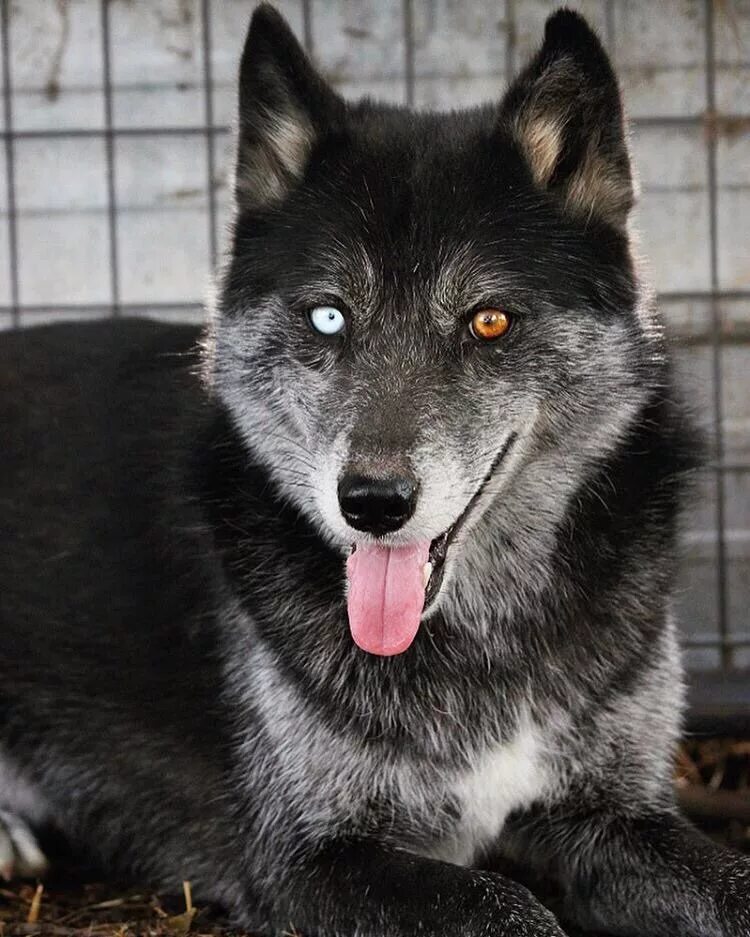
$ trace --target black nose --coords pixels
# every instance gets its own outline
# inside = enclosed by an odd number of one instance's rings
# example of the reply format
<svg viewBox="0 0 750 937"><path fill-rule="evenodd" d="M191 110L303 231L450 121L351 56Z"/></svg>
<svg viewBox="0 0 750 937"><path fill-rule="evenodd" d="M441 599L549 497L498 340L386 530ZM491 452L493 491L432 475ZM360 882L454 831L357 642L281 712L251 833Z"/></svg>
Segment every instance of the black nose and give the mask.
<svg viewBox="0 0 750 937"><path fill-rule="evenodd" d="M415 482L407 477L397 476L378 478L352 474L346 474L339 480L338 495L341 511L348 524L358 530L378 535L394 531L402 527L415 511L417 487Z"/></svg>

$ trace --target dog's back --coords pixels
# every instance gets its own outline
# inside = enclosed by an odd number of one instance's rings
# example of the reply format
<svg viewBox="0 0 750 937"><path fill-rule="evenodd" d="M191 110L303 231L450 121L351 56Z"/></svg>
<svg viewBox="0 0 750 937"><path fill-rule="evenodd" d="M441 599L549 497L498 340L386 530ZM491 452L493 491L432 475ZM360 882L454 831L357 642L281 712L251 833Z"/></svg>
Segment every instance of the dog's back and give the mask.
<svg viewBox="0 0 750 937"><path fill-rule="evenodd" d="M3 470L0 474L0 526L6 546L0 559L0 808L18 809L35 821L53 821L90 857L108 865L114 848L123 857L123 870L142 866L154 849L146 828L123 839L117 813L126 801L135 815L154 820L161 799L170 802L190 832L204 797L220 795L224 722L215 639L211 623L215 599L205 524L194 502L187 450L205 425L208 406L198 393L195 328L125 320L38 328L5 335L0 343L0 423L3 440ZM113 815L102 823L103 804L109 804ZM159 846L159 869L165 856Z"/></svg>
<svg viewBox="0 0 750 937"><path fill-rule="evenodd" d="M5 694L27 667L43 689L45 682L58 683L63 670L55 660L57 653L73 654L83 681L96 681L101 667L112 681L155 651L161 636L148 637L156 626L183 616L195 605L195 595L165 595L165 587L177 579L189 587L192 572L188 558L177 569L180 542L196 535L177 526L189 527L182 503L179 515L167 516L168 505L184 500L184 481L179 475L186 430L201 413L189 368L194 367L195 330L133 321L45 327L8 334L0 344L0 423L3 433L3 470L0 482L0 524L13 548L2 552L1 571L2 617L0 667L7 668L0 685ZM117 654L101 652L121 641ZM134 680L135 666L123 683Z"/></svg>

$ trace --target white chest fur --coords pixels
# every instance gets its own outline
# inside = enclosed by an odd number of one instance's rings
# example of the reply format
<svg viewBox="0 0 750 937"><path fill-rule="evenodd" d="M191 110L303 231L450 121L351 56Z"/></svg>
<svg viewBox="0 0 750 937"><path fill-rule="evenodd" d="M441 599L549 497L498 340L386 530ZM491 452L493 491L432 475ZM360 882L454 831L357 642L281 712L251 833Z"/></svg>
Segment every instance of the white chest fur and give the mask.
<svg viewBox="0 0 750 937"><path fill-rule="evenodd" d="M441 774L429 761L409 759L408 753L394 758L392 753L344 733L334 732L308 709L306 702L277 674L270 661L253 678L256 705L261 702L264 725L274 754L269 761L268 791L278 788L284 796L267 801L286 814L291 802L310 830L327 836L336 828L345 830L362 822L374 800L393 805L395 817L402 813L407 819L404 831L408 848L457 864L469 864L499 836L510 812L529 806L549 793L557 776L550 759L551 740L525 712L520 715L515 732L506 742L482 749L464 771ZM456 819L441 817L439 807L449 802L456 807ZM262 661L263 653L257 652L256 661Z"/></svg>
<svg viewBox="0 0 750 937"><path fill-rule="evenodd" d="M545 748L540 731L529 721L523 720L513 738L506 743L484 751L471 768L455 778L449 787L459 806L461 815L454 834L439 844L431 853L433 857L463 865L470 864L481 850L491 844L500 834L507 817L513 810L529 806L548 792L552 781L552 772L545 756Z"/></svg>

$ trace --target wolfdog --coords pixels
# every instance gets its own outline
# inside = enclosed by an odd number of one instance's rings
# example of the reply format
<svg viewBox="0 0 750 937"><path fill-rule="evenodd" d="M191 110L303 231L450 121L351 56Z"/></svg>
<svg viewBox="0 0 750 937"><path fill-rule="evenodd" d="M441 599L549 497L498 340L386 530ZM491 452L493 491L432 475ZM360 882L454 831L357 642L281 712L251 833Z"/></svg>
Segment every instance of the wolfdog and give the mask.
<svg viewBox="0 0 750 937"><path fill-rule="evenodd" d="M188 878L200 899L224 904L239 924L265 934L343 935L560 937L567 925L643 937L746 937L750 932L750 863L703 838L677 813L670 780L673 747L681 729L682 676L670 604L680 504L700 458L697 437L674 384L651 293L639 277L628 226L634 188L617 81L597 37L576 13L561 10L547 21L542 47L498 104L444 115L341 99L314 68L279 14L262 5L252 18L240 69L234 228L208 329L133 320L47 327L9 334L2 339L2 528L0 662L0 862L6 875L39 873L45 861L37 834L49 824L103 868L169 888ZM554 882L562 898L556 916L508 873L508 863Z"/></svg>

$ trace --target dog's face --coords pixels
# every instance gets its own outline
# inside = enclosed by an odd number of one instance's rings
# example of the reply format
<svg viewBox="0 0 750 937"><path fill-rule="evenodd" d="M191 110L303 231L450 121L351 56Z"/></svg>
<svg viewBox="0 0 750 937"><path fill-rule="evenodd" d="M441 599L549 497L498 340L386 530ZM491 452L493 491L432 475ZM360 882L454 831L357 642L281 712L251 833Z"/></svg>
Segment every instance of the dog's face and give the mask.
<svg viewBox="0 0 750 937"><path fill-rule="evenodd" d="M409 645L423 614L435 607L463 546L492 504L513 496L513 479L542 459L557 473L574 464L578 472L616 442L643 397L641 365L647 344L625 228L633 193L617 86L602 48L581 18L565 12L549 20L543 47L500 104L462 113L427 115L370 103L344 104L315 72L281 18L265 6L253 18L241 67L236 219L231 259L224 276L213 336L212 375L216 390L281 492L300 508L329 542L349 553L349 614L355 641L375 653L397 653Z"/></svg>

